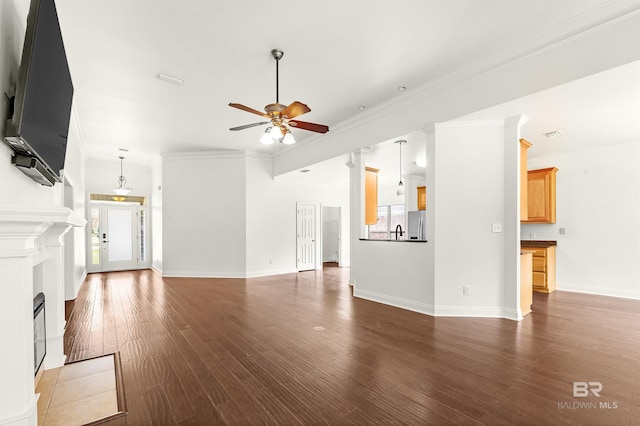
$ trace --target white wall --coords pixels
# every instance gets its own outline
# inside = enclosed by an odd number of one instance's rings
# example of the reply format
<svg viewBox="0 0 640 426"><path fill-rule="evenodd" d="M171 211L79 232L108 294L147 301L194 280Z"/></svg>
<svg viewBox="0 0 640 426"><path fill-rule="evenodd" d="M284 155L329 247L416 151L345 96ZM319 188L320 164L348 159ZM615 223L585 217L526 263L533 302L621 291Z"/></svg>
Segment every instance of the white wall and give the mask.
<svg viewBox="0 0 640 426"><path fill-rule="evenodd" d="M640 142L616 145L601 149L529 160L528 169L534 169L554 166L559 169L557 173L557 224L522 224L522 239L557 240L557 289L622 297L640 299L640 271L637 266L640 257L640 160ZM559 234L559 228L565 228L565 235ZM535 232L535 238L530 237L531 232Z"/></svg>
<svg viewBox="0 0 640 426"><path fill-rule="evenodd" d="M497 121L453 122L438 124L426 130L427 160L429 166L426 171L427 201L427 243L360 241L354 241L352 260L352 278L356 296L433 315L462 316L481 316L517 318L517 287L519 283L516 252L518 248L518 196L517 183L519 156L517 132L506 133L504 120ZM494 223L512 228L495 234L491 229ZM470 295L463 295L463 285L470 286ZM515 181L514 187L507 191L505 182ZM505 258L515 262L511 267L505 267ZM513 149L505 149L507 143L513 144ZM513 251L509 257L504 249ZM507 285L511 291L505 291Z"/></svg>
<svg viewBox="0 0 640 426"><path fill-rule="evenodd" d="M69 129L64 174L67 185L71 184L73 201L65 202L64 184L58 182L51 188L36 183L11 164L12 151L4 142L0 143L0 197L3 205L38 207L68 206L83 218L85 214L85 179L84 164L85 154L83 145L81 128L73 106ZM15 85L18 75L26 26L26 18L30 4L30 0L5 0L0 3L0 135L3 138L8 116L8 105L4 93L15 93ZM68 299L74 298L86 274L85 259L84 228L72 228L63 239L73 248L66 250L65 263L67 282L66 295Z"/></svg>
<svg viewBox="0 0 640 426"><path fill-rule="evenodd" d="M159 156L152 164L151 177L151 183L152 189L151 194L151 244L152 268L161 274L163 269L163 254L162 250L163 240L163 235L162 231L163 223L162 216L163 206L162 177L162 160Z"/></svg>
<svg viewBox="0 0 640 426"><path fill-rule="evenodd" d="M505 199L505 160L517 165L518 158L514 148L514 158L504 158L504 124L501 120L480 122L453 122L435 125L435 199L431 211L435 210L435 295L436 313L445 315L486 316L504 316L502 299L504 278L504 232L492 233L492 223L504 225L505 203L517 204L517 198ZM471 293L467 296L463 295L463 285L469 286ZM517 139L511 142L517 146ZM512 281L514 287L518 284Z"/></svg>
<svg viewBox="0 0 640 426"><path fill-rule="evenodd" d="M341 239L341 266L349 266L349 186L338 187L316 183L300 182L294 178L282 177L274 180L271 176L271 161L260 158L249 156L247 160L247 224L247 261L246 266L247 276L267 275L292 272L296 272L296 202L312 203L316 205L316 236L321 236L321 205L341 207L342 218ZM322 268L322 244L316 244L316 269Z"/></svg>
<svg viewBox="0 0 640 426"><path fill-rule="evenodd" d="M66 188L64 199L64 205L72 209L81 217L86 217L87 206L85 192L85 185L86 181L84 164L85 160L84 144L82 138L81 128L74 110L73 111L69 129L68 144L65 161L64 177ZM65 300L71 300L75 299L87 273L86 262L86 246L85 227L72 227L65 236Z"/></svg>
<svg viewBox="0 0 640 426"><path fill-rule="evenodd" d="M212 152L205 153L172 154L163 156L162 171L162 270L164 276L225 277L244 277L246 268L245 262L246 254L246 161L242 152ZM260 211L266 210L263 204Z"/></svg>
<svg viewBox="0 0 640 426"><path fill-rule="evenodd" d="M26 20L30 0L1 0L0 5L0 137L4 137L8 108L4 93L13 93L15 89L14 84L17 77L26 27ZM12 151L4 143L0 143L0 201L2 207L22 207L47 209L64 206L64 197L63 185L58 183L53 187L45 187L35 182L11 165ZM14 358L29 359L33 357L33 346L26 341L31 338L32 310L31 299L34 288L25 288L32 283L33 268L26 267L20 276L4 277L4 270L0 270L0 280L21 284L10 290L6 288L0 292L0 297L13 301L14 305L24 307L16 310L17 315L22 317L18 319L14 317L7 321L0 322L0 336L3 336L3 347L12 348ZM6 401L0 413L0 424L28 424L35 419L35 396L33 392L33 371L16 368L16 363L4 363L0 368L0 401ZM73 184L73 207L79 217L84 217L84 153L82 147L82 135L77 121L72 120L70 124L64 173ZM85 272L83 237L83 231L70 230L69 238L74 242L74 253L65 253L60 262L62 268L73 268L69 275L76 281L72 287L77 287ZM63 306L51 306L47 311L56 312L55 308L60 308L61 315L56 315L55 321L64 322ZM29 385L25 388L19 388L15 383L22 382ZM24 375L23 380L13 380L20 375ZM73 256L73 262L68 261L69 256ZM24 265L31 263L25 260Z"/></svg>

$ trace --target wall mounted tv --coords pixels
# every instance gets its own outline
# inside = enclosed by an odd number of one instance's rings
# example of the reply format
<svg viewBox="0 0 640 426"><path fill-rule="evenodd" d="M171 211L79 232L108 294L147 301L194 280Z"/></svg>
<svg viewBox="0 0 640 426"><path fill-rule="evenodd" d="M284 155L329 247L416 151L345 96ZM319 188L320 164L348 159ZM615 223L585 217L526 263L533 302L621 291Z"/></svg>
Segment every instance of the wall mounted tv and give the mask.
<svg viewBox="0 0 640 426"><path fill-rule="evenodd" d="M73 95L73 87L54 0L31 0L21 61L15 96L13 100L13 117L9 118L4 140L15 152L12 163L31 178L44 185L50 186L62 181L60 172L64 167L67 140Z"/></svg>

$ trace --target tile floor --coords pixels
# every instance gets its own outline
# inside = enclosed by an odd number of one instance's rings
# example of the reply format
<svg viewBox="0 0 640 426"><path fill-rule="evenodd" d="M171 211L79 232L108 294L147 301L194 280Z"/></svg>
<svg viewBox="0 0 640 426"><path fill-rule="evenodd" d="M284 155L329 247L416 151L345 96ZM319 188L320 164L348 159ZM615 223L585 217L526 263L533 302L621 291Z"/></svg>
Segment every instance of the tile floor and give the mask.
<svg viewBox="0 0 640 426"><path fill-rule="evenodd" d="M57 369L45 370L36 389L36 393L41 393L38 402L38 426L82 425L113 414L118 412L114 359L113 355L105 356L69 364Z"/></svg>

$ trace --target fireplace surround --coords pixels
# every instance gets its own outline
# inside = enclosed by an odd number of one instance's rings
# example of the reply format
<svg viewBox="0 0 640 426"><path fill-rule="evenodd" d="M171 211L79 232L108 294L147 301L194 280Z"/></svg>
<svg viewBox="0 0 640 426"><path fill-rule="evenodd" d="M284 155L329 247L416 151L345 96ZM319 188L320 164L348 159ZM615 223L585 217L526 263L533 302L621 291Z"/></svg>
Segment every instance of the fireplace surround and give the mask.
<svg viewBox="0 0 640 426"><path fill-rule="evenodd" d="M34 317L33 312L34 284L34 269L41 271L41 290L46 296L46 342L47 352L43 362L43 369L57 368L64 364L63 338L65 322L64 307L64 255L63 236L72 227L84 227L86 220L67 207L42 208L18 206L1 206L0 211L0 283L2 294L0 298L0 331L3 347L10 350L0 351L0 375L2 382L0 389L0 424L21 425L37 425L37 397L35 393L34 372Z"/></svg>

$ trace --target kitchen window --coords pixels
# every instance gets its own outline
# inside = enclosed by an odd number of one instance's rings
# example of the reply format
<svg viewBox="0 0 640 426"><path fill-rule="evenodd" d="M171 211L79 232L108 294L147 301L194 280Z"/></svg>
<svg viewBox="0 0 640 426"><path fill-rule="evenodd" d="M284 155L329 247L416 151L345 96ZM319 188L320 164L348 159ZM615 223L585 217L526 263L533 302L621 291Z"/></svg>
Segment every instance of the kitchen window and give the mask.
<svg viewBox="0 0 640 426"><path fill-rule="evenodd" d="M369 236L367 237L370 239L384 240L395 239L395 230L398 224L403 228L403 234L402 238L398 233L398 239L404 239L404 204L400 205L390 205L378 206L377 210L378 220L376 224L372 225L368 225Z"/></svg>

